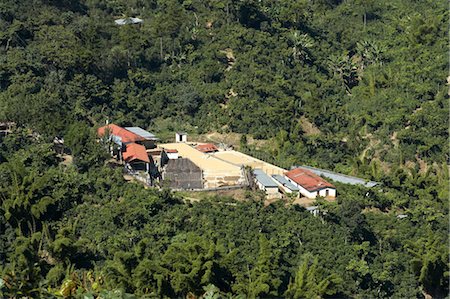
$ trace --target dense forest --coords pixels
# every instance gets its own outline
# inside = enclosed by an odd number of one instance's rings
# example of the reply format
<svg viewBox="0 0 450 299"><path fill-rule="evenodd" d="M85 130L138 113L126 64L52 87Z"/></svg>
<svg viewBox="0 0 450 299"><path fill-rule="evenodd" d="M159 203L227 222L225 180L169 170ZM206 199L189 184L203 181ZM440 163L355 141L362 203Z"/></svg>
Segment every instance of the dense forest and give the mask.
<svg viewBox="0 0 450 299"><path fill-rule="evenodd" d="M447 1L365 0L184 0L0 0L0 121L16 122L14 133L0 137L0 298L178 298L278 298L448 298L449 265L448 230L449 221L448 128L449 102L448 84L448 5ZM96 142L95 128L108 121L123 125L136 125L156 132L182 129L196 135L211 132L242 134L240 149L284 167L307 164L379 181L381 186L370 189L336 183L339 195L336 203L318 202L324 212L316 218L302 207L277 203L265 207L259 194L248 192L245 202L217 196L192 204L170 190L147 189L138 184L125 182L120 169L111 168L105 150ZM64 163L51 144L55 136L63 137L74 162ZM138 16L143 22L138 24L115 25L114 19ZM246 138L264 141L259 147Z"/></svg>

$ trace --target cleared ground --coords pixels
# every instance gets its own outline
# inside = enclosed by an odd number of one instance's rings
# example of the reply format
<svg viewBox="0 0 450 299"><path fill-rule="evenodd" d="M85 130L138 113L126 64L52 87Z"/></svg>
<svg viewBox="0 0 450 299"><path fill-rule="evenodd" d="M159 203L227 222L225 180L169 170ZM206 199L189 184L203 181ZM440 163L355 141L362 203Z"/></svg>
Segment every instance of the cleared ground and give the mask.
<svg viewBox="0 0 450 299"><path fill-rule="evenodd" d="M220 151L222 152L217 152L212 155L217 158L223 161L231 163L237 166L248 166L254 169L262 169L266 174L270 175L277 174L282 175L288 171L284 169L263 161L237 151Z"/></svg>

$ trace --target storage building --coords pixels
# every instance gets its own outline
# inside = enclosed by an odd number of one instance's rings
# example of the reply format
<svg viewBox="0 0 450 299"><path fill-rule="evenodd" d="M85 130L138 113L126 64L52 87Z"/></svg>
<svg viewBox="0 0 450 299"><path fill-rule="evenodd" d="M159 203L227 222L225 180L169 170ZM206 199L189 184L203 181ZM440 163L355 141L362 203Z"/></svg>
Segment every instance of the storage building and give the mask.
<svg viewBox="0 0 450 299"><path fill-rule="evenodd" d="M322 196L326 198L332 199L336 197L336 188L330 183L325 180L319 176L308 170L300 168L295 169L290 171L285 174L286 179L298 188L300 193L304 196L308 198L315 198L318 196Z"/></svg>
<svg viewBox="0 0 450 299"><path fill-rule="evenodd" d="M126 130L135 134L141 138L142 139L137 142L145 146L146 149L152 149L156 147L156 143L159 139L153 134L139 127L125 127Z"/></svg>
<svg viewBox="0 0 450 299"><path fill-rule="evenodd" d="M259 189L264 191L266 194L268 198L277 198L281 197L281 194L279 193L279 189L277 184L273 179L260 169L254 169L253 172L255 180L255 182Z"/></svg>
<svg viewBox="0 0 450 299"><path fill-rule="evenodd" d="M170 188L175 189L203 189L203 179L202 170L197 166L193 162L186 158L180 158L178 159L170 159L167 164L164 170L163 175L163 180L167 183Z"/></svg>
<svg viewBox="0 0 450 299"><path fill-rule="evenodd" d="M289 181L284 176L280 175L272 175L272 177L278 185L283 192L289 194L297 192L298 193L299 192L299 188Z"/></svg>

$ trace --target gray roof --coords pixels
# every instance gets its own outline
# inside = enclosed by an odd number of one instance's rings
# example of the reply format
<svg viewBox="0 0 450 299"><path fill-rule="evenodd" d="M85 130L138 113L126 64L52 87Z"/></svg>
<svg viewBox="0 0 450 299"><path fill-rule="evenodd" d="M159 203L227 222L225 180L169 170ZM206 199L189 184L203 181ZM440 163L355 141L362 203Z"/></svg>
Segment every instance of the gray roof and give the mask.
<svg viewBox="0 0 450 299"><path fill-rule="evenodd" d="M181 159L169 160L169 161L165 170L163 174L164 181L168 181L171 188L178 189L203 189L203 178L201 169L193 163L193 162L186 158L179 158Z"/></svg>
<svg viewBox="0 0 450 299"><path fill-rule="evenodd" d="M125 129L144 138L148 140L157 140L156 136L153 134L139 127L125 127Z"/></svg>
<svg viewBox="0 0 450 299"><path fill-rule="evenodd" d="M121 137L111 134L110 136L110 140L117 144L117 145L122 146L122 141Z"/></svg>
<svg viewBox="0 0 450 299"><path fill-rule="evenodd" d="M292 191L299 191L299 189L293 184L287 180L284 176L280 175L272 175L273 178L285 187L291 190Z"/></svg>
<svg viewBox="0 0 450 299"><path fill-rule="evenodd" d="M135 18L131 17L129 18L118 19L114 21L116 25L136 24L144 22L143 21L143 20L139 18Z"/></svg>
<svg viewBox="0 0 450 299"><path fill-rule="evenodd" d="M305 208L307 209L305 210L310 211L314 211L318 209L320 207L318 206L310 206Z"/></svg>
<svg viewBox="0 0 450 299"><path fill-rule="evenodd" d="M171 159L169 160L166 168L166 172L189 172L187 173L201 172L201 169L190 160L187 158L180 158L178 159Z"/></svg>
<svg viewBox="0 0 450 299"><path fill-rule="evenodd" d="M359 178L342 174L322 169L312 167L308 166L300 166L299 168L307 169L320 176L323 176L338 182L354 185L363 185L370 188L380 184L380 183Z"/></svg>
<svg viewBox="0 0 450 299"><path fill-rule="evenodd" d="M277 187L278 189L278 186L272 178L265 173L260 169L254 169L253 172L257 181L261 183L264 187Z"/></svg>

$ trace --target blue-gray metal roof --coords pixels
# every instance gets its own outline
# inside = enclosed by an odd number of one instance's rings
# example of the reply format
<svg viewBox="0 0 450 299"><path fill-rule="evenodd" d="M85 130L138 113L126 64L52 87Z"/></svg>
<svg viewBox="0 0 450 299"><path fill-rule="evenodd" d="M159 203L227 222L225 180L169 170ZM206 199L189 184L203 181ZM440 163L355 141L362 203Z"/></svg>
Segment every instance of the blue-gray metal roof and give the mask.
<svg viewBox="0 0 450 299"><path fill-rule="evenodd" d="M120 146L122 146L122 141L121 137L114 135L111 134L110 137L111 140L115 143Z"/></svg>
<svg viewBox="0 0 450 299"><path fill-rule="evenodd" d="M139 127L125 127L125 129L142 137L148 140L157 140L156 136L153 134Z"/></svg>
<svg viewBox="0 0 450 299"><path fill-rule="evenodd" d="M366 187L373 187L380 184L380 183L359 178L342 174L341 174L326 170L312 167L308 166L300 166L299 168L307 169L320 176L323 176L331 179L335 181L347 184L356 185L363 185Z"/></svg>
<svg viewBox="0 0 450 299"><path fill-rule="evenodd" d="M260 169L254 169L253 172L257 181L261 183L264 187L278 187L278 186L272 178L265 173Z"/></svg>
<svg viewBox="0 0 450 299"><path fill-rule="evenodd" d="M299 191L299 189L293 184L287 180L284 176L280 175L272 175L273 178L285 187L291 190L292 191Z"/></svg>

